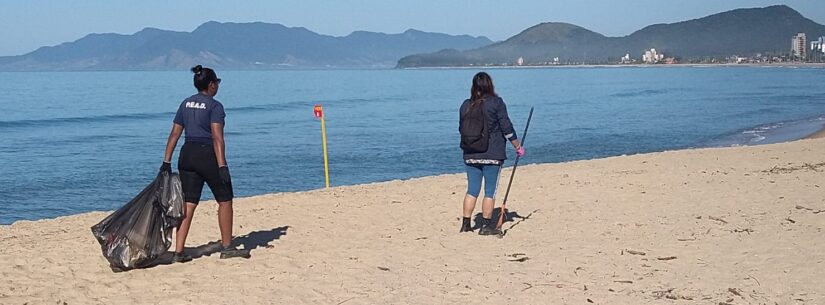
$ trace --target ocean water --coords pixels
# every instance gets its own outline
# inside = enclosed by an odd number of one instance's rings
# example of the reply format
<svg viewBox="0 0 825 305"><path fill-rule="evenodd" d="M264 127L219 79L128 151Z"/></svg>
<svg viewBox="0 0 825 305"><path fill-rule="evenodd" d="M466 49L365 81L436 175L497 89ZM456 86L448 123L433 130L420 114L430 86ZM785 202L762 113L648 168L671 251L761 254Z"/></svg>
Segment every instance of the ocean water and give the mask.
<svg viewBox="0 0 825 305"><path fill-rule="evenodd" d="M217 99L224 104L227 114L226 137L228 159L237 196L322 188L324 184L320 124L311 111L315 103L325 107L332 186L339 186L463 171L457 133L458 106L467 97L474 69L422 70L217 71L223 80ZM736 67L620 68L488 69L520 135L530 107L536 108L526 144L525 163L546 163L696 147L746 145L786 141L804 137L825 125L825 68ZM41 219L95 210L113 210L125 203L153 179L160 164L174 112L182 99L194 93L188 71L168 72L106 72L0 73L0 199L0 225L23 219ZM207 187L203 198L212 198Z"/></svg>

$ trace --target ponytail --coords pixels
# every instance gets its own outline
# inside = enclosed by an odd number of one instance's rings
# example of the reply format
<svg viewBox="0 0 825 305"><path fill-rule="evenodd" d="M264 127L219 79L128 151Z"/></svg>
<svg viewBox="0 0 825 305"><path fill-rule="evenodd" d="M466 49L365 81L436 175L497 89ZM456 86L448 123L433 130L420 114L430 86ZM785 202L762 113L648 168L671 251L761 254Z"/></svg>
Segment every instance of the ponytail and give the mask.
<svg viewBox="0 0 825 305"><path fill-rule="evenodd" d="M195 87L198 91L202 91L207 90L210 83L216 81L218 79L214 70L209 68L205 68L201 65L196 65L189 70L194 74L193 78L193 82Z"/></svg>

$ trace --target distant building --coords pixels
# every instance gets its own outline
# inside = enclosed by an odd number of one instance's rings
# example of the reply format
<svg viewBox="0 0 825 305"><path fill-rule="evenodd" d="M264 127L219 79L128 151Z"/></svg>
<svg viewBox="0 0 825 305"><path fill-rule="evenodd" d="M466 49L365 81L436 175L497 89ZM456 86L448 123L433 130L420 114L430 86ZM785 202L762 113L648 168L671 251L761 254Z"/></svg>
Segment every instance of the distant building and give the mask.
<svg viewBox="0 0 825 305"><path fill-rule="evenodd" d="M657 52L655 48L647 51L643 54L642 59L644 63L653 64L657 63L663 60L664 58L664 54L661 54Z"/></svg>
<svg viewBox="0 0 825 305"><path fill-rule="evenodd" d="M825 54L825 36L821 36L818 40L814 41L811 42L811 49L812 53L816 53Z"/></svg>
<svg viewBox="0 0 825 305"><path fill-rule="evenodd" d="M519 57L517 60L517 64L518 66L522 66L524 64L524 60L523 57Z"/></svg>
<svg viewBox="0 0 825 305"><path fill-rule="evenodd" d="M792 55L798 58L805 59L807 56L807 41L805 33L799 33L792 38L792 49L791 51Z"/></svg>
<svg viewBox="0 0 825 305"><path fill-rule="evenodd" d="M631 59L629 54L627 54L621 58L621 63L623 64L627 64L632 63L632 59Z"/></svg>

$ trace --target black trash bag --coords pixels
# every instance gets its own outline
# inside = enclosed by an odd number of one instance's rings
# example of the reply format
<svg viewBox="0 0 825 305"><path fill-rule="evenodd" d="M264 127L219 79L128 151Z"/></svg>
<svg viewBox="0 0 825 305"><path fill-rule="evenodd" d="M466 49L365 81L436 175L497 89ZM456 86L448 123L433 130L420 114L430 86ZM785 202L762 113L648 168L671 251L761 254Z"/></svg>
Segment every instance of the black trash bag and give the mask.
<svg viewBox="0 0 825 305"><path fill-rule="evenodd" d="M178 174L161 172L146 188L124 206L120 208L91 228L93 234L101 245L103 255L110 263L113 270L127 270L144 266L165 252L170 248L172 240L172 229L179 225L184 213L181 183Z"/></svg>

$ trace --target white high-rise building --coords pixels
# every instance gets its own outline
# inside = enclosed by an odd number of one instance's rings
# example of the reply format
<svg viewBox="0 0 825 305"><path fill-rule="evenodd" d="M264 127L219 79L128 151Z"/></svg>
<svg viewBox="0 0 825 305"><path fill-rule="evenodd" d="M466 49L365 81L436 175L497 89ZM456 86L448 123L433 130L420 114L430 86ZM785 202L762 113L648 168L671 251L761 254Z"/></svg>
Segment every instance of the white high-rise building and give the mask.
<svg viewBox="0 0 825 305"><path fill-rule="evenodd" d="M651 64L653 63L657 63L664 59L664 54L661 54L657 52L655 48L654 48L645 52L642 57L643 61L643 62Z"/></svg>
<svg viewBox="0 0 825 305"><path fill-rule="evenodd" d="M805 59L807 56L807 41L805 33L799 33L792 38L792 55L798 58Z"/></svg>
<svg viewBox="0 0 825 305"><path fill-rule="evenodd" d="M621 58L621 63L625 64L632 63L632 61L629 54L627 54Z"/></svg>
<svg viewBox="0 0 825 305"><path fill-rule="evenodd" d="M821 36L818 40L814 41L811 42L811 52L814 53L818 53L825 54L825 36Z"/></svg>

